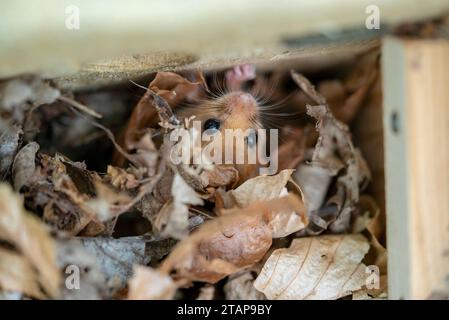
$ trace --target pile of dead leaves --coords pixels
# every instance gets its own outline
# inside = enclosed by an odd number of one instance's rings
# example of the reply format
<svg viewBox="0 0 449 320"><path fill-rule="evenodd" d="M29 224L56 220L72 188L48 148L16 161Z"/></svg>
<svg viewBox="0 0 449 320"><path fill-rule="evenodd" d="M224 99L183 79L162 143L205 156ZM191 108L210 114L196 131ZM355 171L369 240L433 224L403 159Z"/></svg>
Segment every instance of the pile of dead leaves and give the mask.
<svg viewBox="0 0 449 320"><path fill-rule="evenodd" d="M334 299L349 297L360 299L386 296L386 252L371 230L379 214L375 199L363 192L371 180L369 168L359 149L354 145L349 127L377 77L377 55L372 54L343 79L319 81L316 88L302 75L293 71L257 75L251 89L262 93L276 82L276 90L271 90L269 99L282 101L285 109L304 114L300 121L280 124L283 141L278 151L280 161L278 174L257 176L241 183L235 167L213 164L197 165L173 164L168 154L173 145L167 137L174 130L189 130L188 120L184 121L176 116L176 108L184 103L195 104L215 90L216 82L196 71L177 74L163 71L156 75L130 115L122 112L125 129L114 133L110 130L115 111L108 114L104 106L116 98L109 92L67 93L36 77L26 77L0 82L0 297L10 299L161 299L184 298L211 299ZM79 138L86 144L96 142L112 145L108 153L94 153L87 163L74 151L76 161L70 160L67 150L80 148ZM60 128L66 126L64 137Z"/></svg>

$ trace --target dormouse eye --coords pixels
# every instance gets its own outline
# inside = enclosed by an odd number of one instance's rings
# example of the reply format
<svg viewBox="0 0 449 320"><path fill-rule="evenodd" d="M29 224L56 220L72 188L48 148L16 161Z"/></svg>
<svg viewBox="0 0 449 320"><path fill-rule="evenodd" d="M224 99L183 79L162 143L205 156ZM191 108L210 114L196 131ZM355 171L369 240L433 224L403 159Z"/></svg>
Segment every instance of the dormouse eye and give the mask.
<svg viewBox="0 0 449 320"><path fill-rule="evenodd" d="M257 142L257 132L256 134L255 130L251 130L248 136L246 137L245 138L246 142L249 147L253 147Z"/></svg>
<svg viewBox="0 0 449 320"><path fill-rule="evenodd" d="M216 119L212 118L207 120L206 121L204 125L204 130L219 130L220 126L220 121Z"/></svg>

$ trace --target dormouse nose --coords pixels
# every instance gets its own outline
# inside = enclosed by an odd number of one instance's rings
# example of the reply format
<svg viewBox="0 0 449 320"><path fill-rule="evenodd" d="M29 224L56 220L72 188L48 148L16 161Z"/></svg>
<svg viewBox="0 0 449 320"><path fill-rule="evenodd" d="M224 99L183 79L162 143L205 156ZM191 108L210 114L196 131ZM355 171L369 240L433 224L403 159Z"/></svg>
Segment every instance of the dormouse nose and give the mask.
<svg viewBox="0 0 449 320"><path fill-rule="evenodd" d="M251 94L243 92L234 92L236 93L232 93L229 102L229 107L236 111L249 111L253 112L257 106L257 102Z"/></svg>

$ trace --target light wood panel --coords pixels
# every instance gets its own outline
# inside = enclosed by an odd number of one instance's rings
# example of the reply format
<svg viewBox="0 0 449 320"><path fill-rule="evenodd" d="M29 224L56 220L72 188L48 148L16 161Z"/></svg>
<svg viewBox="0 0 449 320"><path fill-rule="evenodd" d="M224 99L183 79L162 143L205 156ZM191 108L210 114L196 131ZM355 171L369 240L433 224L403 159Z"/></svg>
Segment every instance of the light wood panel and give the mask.
<svg viewBox="0 0 449 320"><path fill-rule="evenodd" d="M184 0L117 0L99 1L77 0L16 0L12 1L0 1L0 78L26 72L42 72L48 75L55 76L74 73L81 68L85 71L84 78L95 77L98 70L107 67L108 63L91 63L121 57L109 64L110 69L131 73L136 69L158 70L176 67L198 61L197 65L217 65L232 64L240 60L269 59L278 60L291 54L283 39L295 40L295 46L304 49L302 45L304 36L320 33L327 34L350 28L365 30L365 21L369 15L366 11L368 6L375 4L379 9L380 22L385 25L437 16L449 9L449 2L445 0L428 0L424 3L420 0L357 0L303 0L299 1L283 0L244 1L240 0L212 1ZM65 22L72 12L66 13L66 9L74 4L79 10L80 29L67 29ZM328 51L319 48L314 50L317 56Z"/></svg>
<svg viewBox="0 0 449 320"><path fill-rule="evenodd" d="M449 40L412 40L386 39L384 46L383 69L385 75L384 84L384 125L386 160L387 228L388 232L387 237L389 253L389 293L391 298L402 298L423 299L449 292L449 55Z"/></svg>

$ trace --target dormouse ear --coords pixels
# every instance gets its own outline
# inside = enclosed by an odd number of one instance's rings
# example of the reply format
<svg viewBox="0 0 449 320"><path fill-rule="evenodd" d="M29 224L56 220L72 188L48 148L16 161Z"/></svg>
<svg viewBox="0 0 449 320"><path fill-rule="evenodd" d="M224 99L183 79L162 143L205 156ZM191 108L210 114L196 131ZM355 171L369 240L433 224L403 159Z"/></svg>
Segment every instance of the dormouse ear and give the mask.
<svg viewBox="0 0 449 320"><path fill-rule="evenodd" d="M238 91L242 90L242 88L245 82L255 79L256 75L256 69L255 65L249 64L242 65L236 66L229 70L225 74L226 85L229 91Z"/></svg>
<svg viewBox="0 0 449 320"><path fill-rule="evenodd" d="M193 103L197 102L203 98L207 90L208 90L202 74L199 72L190 72L184 77L181 75L171 72L158 72L156 76L149 86L151 90L166 100L172 108L177 107L180 103L185 102ZM187 76L193 78L193 82L187 79Z"/></svg>

